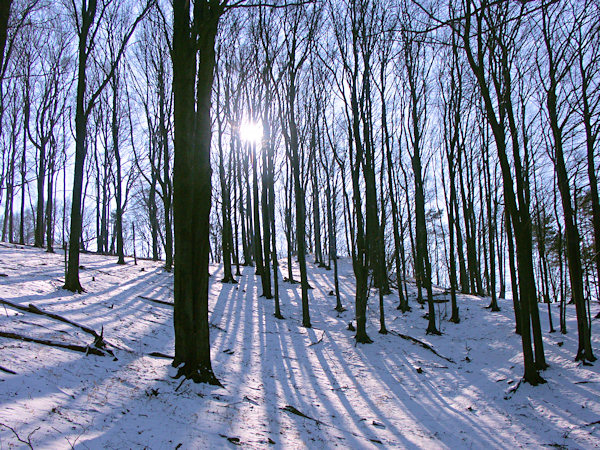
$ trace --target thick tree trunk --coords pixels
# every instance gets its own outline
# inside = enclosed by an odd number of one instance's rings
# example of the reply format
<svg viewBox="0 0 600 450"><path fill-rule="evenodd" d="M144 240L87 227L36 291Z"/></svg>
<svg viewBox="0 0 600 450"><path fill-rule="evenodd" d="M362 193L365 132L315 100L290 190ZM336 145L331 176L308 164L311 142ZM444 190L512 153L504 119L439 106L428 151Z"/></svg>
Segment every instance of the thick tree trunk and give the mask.
<svg viewBox="0 0 600 450"><path fill-rule="evenodd" d="M270 228L268 234L271 240L271 258L273 274L273 279L274 299L275 307L274 316L279 319L284 319L280 307L279 284L279 275L277 255L276 238L275 213L274 163L275 155L275 149L271 142L271 128L270 117L267 116L263 122L265 141L267 144L267 163L266 168L267 178L266 182L268 201L267 203L269 208L267 224ZM270 271L268 265L265 266L266 271Z"/></svg>
<svg viewBox="0 0 600 450"><path fill-rule="evenodd" d="M511 218L507 209L505 209L505 227L507 239L509 259L509 267L511 282L511 288L514 312L515 316L516 328L515 333L521 335L521 319L518 282L515 263L515 253Z"/></svg>
<svg viewBox="0 0 600 450"><path fill-rule="evenodd" d="M456 193L454 157L455 142L449 142L446 156L448 165L450 194L447 206L449 234L449 263L450 287L452 311L450 321L456 324L460 322L459 310L456 298L457 278L455 238L455 225L454 206L456 202ZM458 117L458 111L454 114ZM455 120L454 126L458 125ZM460 247L458 251L460 252Z"/></svg>
<svg viewBox="0 0 600 450"><path fill-rule="evenodd" d="M312 169L312 183L313 211L315 251L315 262L319 267L323 267L323 255L321 237L321 226L320 209L319 194L316 156L313 156ZM316 145L315 132L316 124L313 129L311 140L312 150L313 152L317 152Z"/></svg>
<svg viewBox="0 0 600 450"><path fill-rule="evenodd" d="M222 245L224 272L222 280L223 283L236 283L232 273L232 244L231 246L232 238L231 213L229 189L225 174L223 148L222 150L221 134L218 138L219 142L219 177L221 186L222 200L221 208L222 222Z"/></svg>
<svg viewBox="0 0 600 450"><path fill-rule="evenodd" d="M239 242L238 210L237 205L239 201L238 188L238 180L236 168L237 161L235 147L235 140L232 139L230 145L230 153L229 157L230 163L230 169L233 173L233 202L232 206L234 226L234 231L233 233L235 242L234 245L234 250L236 269L236 276L241 276L240 267Z"/></svg>
<svg viewBox="0 0 600 450"><path fill-rule="evenodd" d="M27 189L26 178L27 166L26 162L27 150L27 136L26 132L27 122L29 119L27 106L24 109L24 119L25 123L23 133L23 151L21 156L20 169L21 190L20 207L19 239L19 244L24 245L25 243L24 235L25 197L25 190ZM64 204L62 208L67 208Z"/></svg>
<svg viewBox="0 0 600 450"><path fill-rule="evenodd" d="M517 254L521 310L520 315L522 344L524 361L524 381L534 385L545 382L536 370L546 367L542 345L536 342L536 356L535 361L532 349L530 319L534 325L534 338L541 338L541 334L536 336L534 310L537 311L537 302L535 296L535 282L532 271L532 248L530 227L529 208L525 191L522 167L520 163L519 148L518 144L513 148L519 203L518 208L511 171L506 151L506 136L503 122L498 120L483 67L483 37L480 32L476 37L477 43L477 52L474 56L471 46L471 20L475 18L479 28L483 21L482 13L478 11L477 16L473 16L473 5L469 1L466 5L465 26L462 38L468 62L477 81L484 103L486 115L494 136L502 174L505 203L514 228ZM512 107L510 103L509 90L502 104L501 113L509 111ZM510 88L510 79L506 78L508 71L503 73L506 87ZM513 133L513 142L517 142L517 135Z"/></svg>
<svg viewBox="0 0 600 450"><path fill-rule="evenodd" d="M329 259L333 261L334 277L334 291L336 298L336 303L335 310L342 313L345 309L341 302L339 286L338 261L337 252L337 247L336 218L334 210L336 202L335 196L335 192L332 193L331 184L331 179L326 173L326 189L327 211L327 216L329 240Z"/></svg>
<svg viewBox="0 0 600 450"><path fill-rule="evenodd" d="M366 241L366 232L362 207L362 190L360 182L361 168L364 168L364 149L360 131L360 115L357 90L357 66L352 74L351 97L351 112L352 122L349 126L349 155L353 154L352 149L354 145L354 161L351 162L352 182L354 205L354 210L356 218L355 227L355 241L356 249L353 253L353 266L356 282L355 307L355 315L357 324L355 338L358 343L373 343L372 339L368 335L366 329L367 318L366 313L369 292L368 283L368 249ZM357 35L353 33L353 40L357 39ZM355 54L355 66L357 65Z"/></svg>
<svg viewBox="0 0 600 450"><path fill-rule="evenodd" d="M210 156L211 134L211 97L215 64L214 46L218 23L222 10L219 4L200 2L194 3L194 23L190 26L189 3L184 0L175 0L173 4L174 15L173 30L173 79L175 140L174 195L175 240L174 310L175 352L173 366L178 368L177 376L183 376L196 382L219 383L211 368L208 310L209 275L208 271L209 243L209 216L211 205L211 177ZM197 55L197 71L196 58L189 55Z"/></svg>
<svg viewBox="0 0 600 450"><path fill-rule="evenodd" d="M152 255L152 259L157 262L159 258L158 229L158 223L156 199L156 195L157 177L155 171L153 170L151 175L151 179L148 196L148 208L150 227L151 235Z"/></svg>
<svg viewBox="0 0 600 450"><path fill-rule="evenodd" d="M4 59L5 55L5 48L7 36L8 26L8 22L10 13L11 5L13 0L2 0L0 3L0 70L2 70L5 63Z"/></svg>

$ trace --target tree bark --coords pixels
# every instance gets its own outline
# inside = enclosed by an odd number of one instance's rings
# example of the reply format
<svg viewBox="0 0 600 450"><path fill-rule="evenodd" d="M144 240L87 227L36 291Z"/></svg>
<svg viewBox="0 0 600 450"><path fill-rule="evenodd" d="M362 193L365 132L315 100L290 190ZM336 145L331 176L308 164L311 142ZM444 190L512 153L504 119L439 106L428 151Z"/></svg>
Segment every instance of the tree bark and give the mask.
<svg viewBox="0 0 600 450"><path fill-rule="evenodd" d="M194 3L193 23L190 22L189 3L185 0L173 0L173 74L175 145L174 190L175 245L174 304L175 353L173 366L178 368L177 375L194 381L220 385L213 372L210 356L208 305L209 275L208 271L209 243L209 216L211 205L211 177L210 156L211 134L211 100L215 63L215 41L219 19L223 11L222 6L216 1Z"/></svg>

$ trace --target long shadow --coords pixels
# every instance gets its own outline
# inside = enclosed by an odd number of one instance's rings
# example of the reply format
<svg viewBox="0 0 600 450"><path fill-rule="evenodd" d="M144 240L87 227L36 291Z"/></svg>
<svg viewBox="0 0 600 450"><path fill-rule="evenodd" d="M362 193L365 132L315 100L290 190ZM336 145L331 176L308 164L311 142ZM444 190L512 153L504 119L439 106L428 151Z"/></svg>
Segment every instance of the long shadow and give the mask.
<svg viewBox="0 0 600 450"><path fill-rule="evenodd" d="M566 431L561 422L573 423L572 412L587 407L589 423L595 421L600 397L598 368L580 368L571 361L577 345L575 333L545 337L546 345L552 345L548 385L540 388L521 387L510 399L504 401L498 378L518 378L520 363L513 336L502 346L471 357L490 358L489 370L479 361L483 374L469 373L463 348L453 348L454 342L462 342L471 317L483 313L473 302L470 311L461 303L465 323L448 326L448 334L438 339L423 337L423 332L414 336L436 344L450 341L441 352L457 361L454 366L395 336L376 335L378 307L370 308L368 327L376 343L355 348L351 333L344 329L352 314L353 280L343 273L342 290L350 310L338 316L331 297L327 296L329 272L311 268L310 282L314 288L310 293L313 330L301 327L300 286L281 283L283 321L273 318L273 301L258 297L260 286L253 268L246 267L238 285L223 285L218 281L221 268L212 268L210 295L213 368L226 389L185 384L167 377L168 360L144 357L138 353L173 347L172 308L139 299L139 294L163 300L172 299L171 276L150 265L117 290L107 284L80 296L55 291L20 297L21 302L65 309L65 315L88 325L116 324L106 329L105 336L133 349L136 353L118 352L119 362L4 340L3 356L13 357L18 367L32 367L18 375L0 375L2 390L7 393L0 409L0 422L15 424L15 417L27 417L29 425L20 422L20 434L42 426L39 434L34 435L33 445L49 447L65 446L85 430L78 443L91 447L155 447L174 448L179 444L194 448L233 446L225 438L244 434L246 446L267 447L271 438L279 446L364 448L379 440L384 446L409 448L425 445L459 447L504 447L512 441L511 431L523 433L531 443L539 445L552 439L558 444L590 443L590 437L582 436L583 441L558 439ZM426 327L419 311L406 315L395 315L396 296L387 296L388 325ZM489 318L489 328L512 330L509 311ZM321 423L280 410L288 404ZM476 400L483 398L487 409L478 417ZM572 395L544 395L559 387ZM461 410L472 399L475 411ZM493 355L508 362L498 365L491 360ZM10 435L0 429L0 436L9 443ZM493 426L509 423L510 428L498 430ZM418 374L414 367L422 365L426 373ZM48 364L42 359L50 353L53 363ZM572 435L589 431L572 428Z"/></svg>
<svg viewBox="0 0 600 450"><path fill-rule="evenodd" d="M346 411L341 411L331 402L329 390L338 384L320 348L310 348L317 353L317 360L322 364L315 366L310 364L311 357L308 346L313 342L317 342L318 336L314 328L305 331L294 321L288 333L278 333L278 347L275 351L282 352L284 361L296 361L300 364L297 368L288 363L274 364L274 370L279 372L279 380L290 380L282 386L284 401L308 415L329 425L321 429L314 427L322 434L317 437L324 442L328 442L327 437L333 430L343 435L344 439L352 441L352 446L364 446L378 436L362 426L362 418L341 389L335 393ZM318 285L313 277L310 282L315 284L311 300L316 311L322 312L324 305L316 303L323 300L322 293L317 289ZM299 416L292 416L298 428L314 424ZM317 329L322 327L322 317L316 313L313 324ZM299 295L297 290L291 290L294 297L292 303L299 304ZM345 423L340 427L336 424L347 417L352 417L351 424ZM300 395L296 395L297 386L302 386L307 390ZM349 430L349 426L356 427L360 432ZM320 410L315 410L315 401L320 406ZM323 379L328 380L327 387L323 384ZM330 339L331 335L323 331ZM291 337L294 333L298 337ZM267 358L263 363L269 362Z"/></svg>

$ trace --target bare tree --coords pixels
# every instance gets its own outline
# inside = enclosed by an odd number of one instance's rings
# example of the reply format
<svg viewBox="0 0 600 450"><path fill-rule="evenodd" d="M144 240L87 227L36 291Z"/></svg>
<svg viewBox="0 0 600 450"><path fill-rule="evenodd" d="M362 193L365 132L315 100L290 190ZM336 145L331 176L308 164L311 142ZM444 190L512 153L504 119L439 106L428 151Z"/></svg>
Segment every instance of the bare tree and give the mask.
<svg viewBox="0 0 600 450"><path fill-rule="evenodd" d="M87 152L86 141L88 120L96 101L112 78L115 70L135 29L156 0L149 0L122 37L114 59L106 71L106 75L92 91L88 93L87 72L88 60L95 45L95 40L103 23L103 18L112 4L104 0L100 0L100 6L97 0L82 0L79 7L73 2L70 9L70 14L75 23L78 36L78 64L75 121L75 162L71 211L69 247L69 258L64 288L74 292L83 292L79 279L79 256L82 227L82 198L84 167Z"/></svg>

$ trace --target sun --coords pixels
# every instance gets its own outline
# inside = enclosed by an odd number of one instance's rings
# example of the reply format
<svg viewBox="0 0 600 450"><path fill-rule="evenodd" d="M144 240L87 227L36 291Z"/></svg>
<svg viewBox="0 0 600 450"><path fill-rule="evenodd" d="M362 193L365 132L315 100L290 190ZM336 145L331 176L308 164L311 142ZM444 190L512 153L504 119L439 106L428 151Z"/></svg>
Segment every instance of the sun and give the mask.
<svg viewBox="0 0 600 450"><path fill-rule="evenodd" d="M246 142L253 143L255 144L260 143L263 137L263 129L262 122L259 121L255 122L244 120L241 124L239 130L240 135L240 139Z"/></svg>

